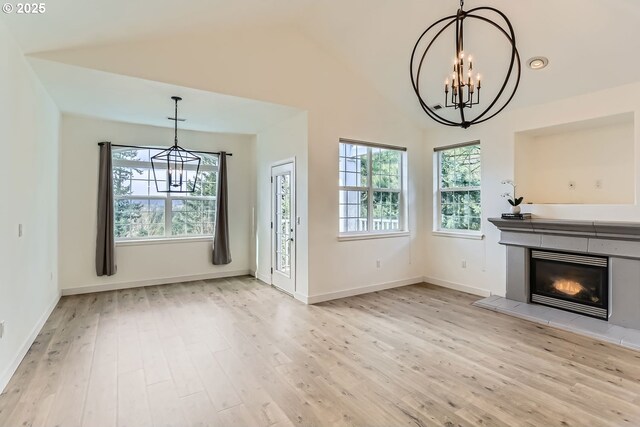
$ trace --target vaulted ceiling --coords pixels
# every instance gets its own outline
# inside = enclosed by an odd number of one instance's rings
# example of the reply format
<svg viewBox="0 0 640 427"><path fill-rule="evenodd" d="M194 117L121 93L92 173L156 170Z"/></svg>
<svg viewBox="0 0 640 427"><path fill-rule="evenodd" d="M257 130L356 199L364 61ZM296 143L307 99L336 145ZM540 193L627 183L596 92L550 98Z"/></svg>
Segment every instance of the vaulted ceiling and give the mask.
<svg viewBox="0 0 640 427"><path fill-rule="evenodd" d="M178 2L174 0L95 0L89 1L60 0L47 3L47 12L39 16L6 15L2 17L26 53L31 53L166 37L183 33L205 38L208 32L279 26L295 27L343 61L376 90L417 121L429 124L417 105L409 80L409 57L416 38L430 24L438 18L455 13L459 3L454 0L350 0L336 1L302 0L191 0ZM465 7L492 6L502 10L512 20L523 65L522 83L512 106L531 105L629 83L640 80L640 2L636 0L467 0ZM503 58L509 49L496 35L472 28L466 34L466 39L486 82L501 80L504 73ZM549 57L550 64L545 70L533 71L525 67L526 58L539 55ZM442 70L433 75L433 85L441 85L450 65L444 57Z"/></svg>

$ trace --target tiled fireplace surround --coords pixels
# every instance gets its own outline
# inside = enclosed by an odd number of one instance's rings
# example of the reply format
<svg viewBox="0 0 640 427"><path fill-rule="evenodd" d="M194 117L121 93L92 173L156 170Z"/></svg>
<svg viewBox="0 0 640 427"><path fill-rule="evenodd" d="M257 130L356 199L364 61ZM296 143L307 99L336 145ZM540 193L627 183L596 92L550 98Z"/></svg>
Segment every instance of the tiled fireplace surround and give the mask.
<svg viewBox="0 0 640 427"><path fill-rule="evenodd" d="M507 220L495 218L488 220L501 230L500 243L506 246L506 298L494 296L478 301L476 305L541 323L584 334L625 346L640 349L640 223L537 219L523 220ZM609 317L608 322L540 305L529 303L530 253L531 249L539 249L590 255L605 256L609 258Z"/></svg>

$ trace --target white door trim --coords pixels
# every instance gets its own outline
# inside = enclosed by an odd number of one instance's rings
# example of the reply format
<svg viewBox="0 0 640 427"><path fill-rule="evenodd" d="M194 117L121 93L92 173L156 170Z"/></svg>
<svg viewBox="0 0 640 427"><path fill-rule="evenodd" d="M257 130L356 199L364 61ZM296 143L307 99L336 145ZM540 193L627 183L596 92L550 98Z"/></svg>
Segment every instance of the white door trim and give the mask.
<svg viewBox="0 0 640 427"><path fill-rule="evenodd" d="M270 164L270 221L275 227L274 208L274 184L273 180L274 174L274 168L286 165L291 164L291 183L292 204L291 208L292 224L294 242L292 254L291 266L292 272L291 279L293 283L293 287L290 292L277 286L274 282L275 264L274 231L272 227L270 231L270 284L280 290L286 293L295 294L297 283L297 270L296 266L297 260L297 191L296 168L296 157L283 159Z"/></svg>

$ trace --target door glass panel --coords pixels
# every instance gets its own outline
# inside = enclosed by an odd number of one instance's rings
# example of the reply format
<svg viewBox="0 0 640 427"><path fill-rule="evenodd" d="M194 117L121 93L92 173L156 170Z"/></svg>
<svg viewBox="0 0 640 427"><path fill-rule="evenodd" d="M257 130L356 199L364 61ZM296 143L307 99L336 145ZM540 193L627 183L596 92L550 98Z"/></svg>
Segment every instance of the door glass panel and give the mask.
<svg viewBox="0 0 640 427"><path fill-rule="evenodd" d="M291 175L288 173L275 176L275 205L276 220L274 226L275 231L276 255L276 270L290 278L291 268L292 225L291 222Z"/></svg>

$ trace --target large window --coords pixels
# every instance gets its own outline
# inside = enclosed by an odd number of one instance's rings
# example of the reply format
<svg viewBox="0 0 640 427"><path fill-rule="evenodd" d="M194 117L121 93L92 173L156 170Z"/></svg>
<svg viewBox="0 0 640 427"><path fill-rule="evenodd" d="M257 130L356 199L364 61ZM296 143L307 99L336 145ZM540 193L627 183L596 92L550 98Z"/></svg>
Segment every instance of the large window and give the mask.
<svg viewBox="0 0 640 427"><path fill-rule="evenodd" d="M437 229L443 231L458 231L475 233L481 230L481 159L479 142L473 143L436 149L436 166L435 171L437 219Z"/></svg>
<svg viewBox="0 0 640 427"><path fill-rule="evenodd" d="M113 164L114 218L115 240L129 240L203 236L212 236L214 229L216 202L218 156L199 154L202 160L194 193L157 193L150 158L161 150L153 149L114 149L112 156ZM196 169L185 171L187 180L194 180Z"/></svg>
<svg viewBox="0 0 640 427"><path fill-rule="evenodd" d="M403 174L405 150L341 140L339 148L339 233L366 233L404 231L404 217Z"/></svg>

